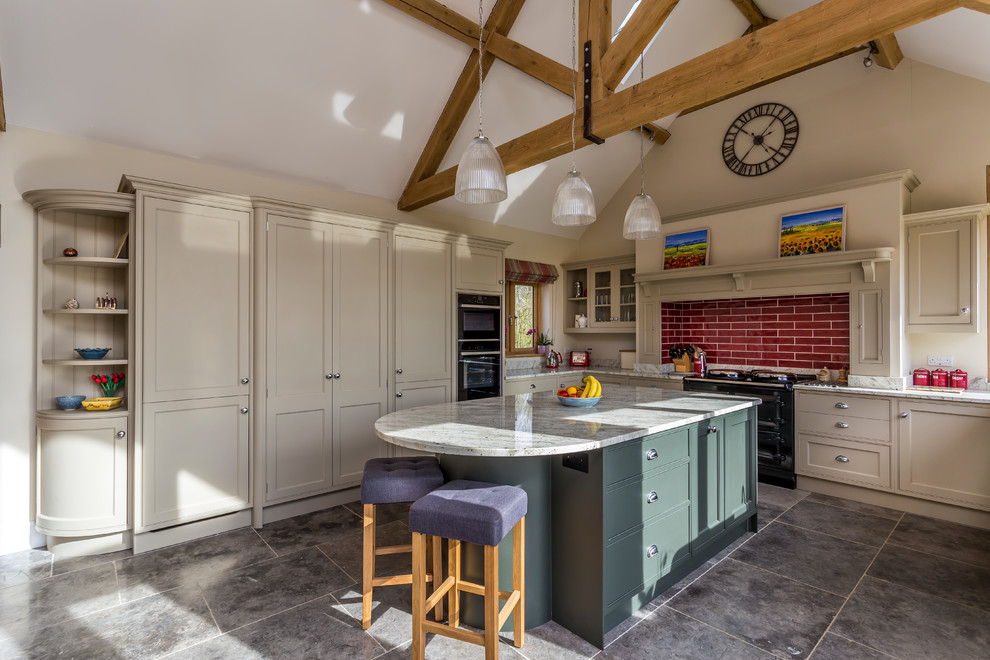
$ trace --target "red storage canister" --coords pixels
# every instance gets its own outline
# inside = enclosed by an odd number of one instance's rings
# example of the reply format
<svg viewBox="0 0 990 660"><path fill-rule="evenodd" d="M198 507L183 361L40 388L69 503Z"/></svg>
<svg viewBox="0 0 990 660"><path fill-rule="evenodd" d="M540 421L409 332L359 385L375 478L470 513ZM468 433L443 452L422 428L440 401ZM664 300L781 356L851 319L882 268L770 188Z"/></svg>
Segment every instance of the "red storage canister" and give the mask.
<svg viewBox="0 0 990 660"><path fill-rule="evenodd" d="M949 385L948 373L943 369L936 369L931 372L931 385L935 387L948 387Z"/></svg>
<svg viewBox="0 0 990 660"><path fill-rule="evenodd" d="M922 368L914 369L913 376L913 384L916 386L930 386L931 382L931 373L928 369Z"/></svg>
<svg viewBox="0 0 990 660"><path fill-rule="evenodd" d="M952 371L949 375L950 383L950 387L964 389L968 389L968 373L959 369Z"/></svg>

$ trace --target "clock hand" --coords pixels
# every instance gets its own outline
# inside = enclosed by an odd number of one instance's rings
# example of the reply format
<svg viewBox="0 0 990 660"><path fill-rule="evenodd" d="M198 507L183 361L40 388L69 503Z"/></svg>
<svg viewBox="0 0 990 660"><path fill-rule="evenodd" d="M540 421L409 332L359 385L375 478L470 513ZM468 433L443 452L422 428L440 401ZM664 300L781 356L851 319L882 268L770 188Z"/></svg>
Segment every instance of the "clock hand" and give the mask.
<svg viewBox="0 0 990 660"><path fill-rule="evenodd" d="M740 160L740 162L745 162L745 160L753 149L754 149L756 145L754 142L754 145L750 147L750 149L744 154Z"/></svg>
<svg viewBox="0 0 990 660"><path fill-rule="evenodd" d="M765 142L760 145L761 146L768 152L768 155L773 155L769 153L771 149L774 153L781 154L780 150L767 144Z"/></svg>

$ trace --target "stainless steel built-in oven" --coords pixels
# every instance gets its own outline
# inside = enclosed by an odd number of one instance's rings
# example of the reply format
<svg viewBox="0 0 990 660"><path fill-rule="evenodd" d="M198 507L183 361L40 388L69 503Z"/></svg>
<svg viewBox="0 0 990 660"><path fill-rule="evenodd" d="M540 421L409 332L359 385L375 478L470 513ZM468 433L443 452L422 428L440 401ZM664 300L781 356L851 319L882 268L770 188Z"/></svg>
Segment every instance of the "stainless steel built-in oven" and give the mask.
<svg viewBox="0 0 990 660"><path fill-rule="evenodd" d="M501 336L501 296L458 294L457 318L458 324L458 359L457 400L465 400L501 396L502 341Z"/></svg>

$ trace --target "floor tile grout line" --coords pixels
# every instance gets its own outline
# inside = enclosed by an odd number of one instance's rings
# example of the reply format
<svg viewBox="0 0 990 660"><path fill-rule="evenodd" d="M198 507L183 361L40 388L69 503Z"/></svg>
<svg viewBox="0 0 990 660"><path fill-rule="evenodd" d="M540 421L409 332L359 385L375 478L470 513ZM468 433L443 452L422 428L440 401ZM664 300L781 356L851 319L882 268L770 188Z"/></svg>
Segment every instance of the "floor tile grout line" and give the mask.
<svg viewBox="0 0 990 660"><path fill-rule="evenodd" d="M877 548L883 545L879 546L839 536L818 530L787 522L777 520L779 524L803 530L838 540L856 544L859 545L870 548Z"/></svg>
<svg viewBox="0 0 990 660"><path fill-rule="evenodd" d="M815 499L804 498L813 503L841 510L891 521L896 523L902 519L906 512L897 509L893 509L886 507L880 507L892 512L895 512L899 515L895 518L891 518L848 507L844 507L830 502L825 502ZM869 505L872 506L880 506L878 505Z"/></svg>
<svg viewBox="0 0 990 660"><path fill-rule="evenodd" d="M836 637L851 643L881 654L894 660L902 660L901 656L896 656L884 651L868 645L843 635L832 632L831 633L827 632L821 636L823 640L826 635L830 634ZM816 650L818 645L816 643Z"/></svg>
<svg viewBox="0 0 990 660"><path fill-rule="evenodd" d="M248 526L273 554L277 557L281 556L268 542L260 533L254 526Z"/></svg>
<svg viewBox="0 0 990 660"><path fill-rule="evenodd" d="M844 597L843 601L830 622L809 655L813 654L820 644L822 639L829 633L838 618L859 587L887 543L897 528L903 518L903 513L901 518L897 521L884 540L878 548L870 562L864 569L862 574L848 595Z"/></svg>
<svg viewBox="0 0 990 660"><path fill-rule="evenodd" d="M926 556L948 561L979 569L990 573L990 566L983 566L966 561L924 550L902 544L895 541L890 541L889 544L895 547L904 549L922 554Z"/></svg>
<svg viewBox="0 0 990 660"><path fill-rule="evenodd" d="M779 657L775 654L729 632L721 629L686 613L672 606L664 604L665 607L708 628L716 631L741 642L761 652L774 657Z"/></svg>
<svg viewBox="0 0 990 660"><path fill-rule="evenodd" d="M936 599L948 603L962 607L983 614L990 615L990 609L985 609L971 604L965 603L921 590L911 586L895 582L891 580L873 576L868 576L878 581L914 592L928 598Z"/></svg>

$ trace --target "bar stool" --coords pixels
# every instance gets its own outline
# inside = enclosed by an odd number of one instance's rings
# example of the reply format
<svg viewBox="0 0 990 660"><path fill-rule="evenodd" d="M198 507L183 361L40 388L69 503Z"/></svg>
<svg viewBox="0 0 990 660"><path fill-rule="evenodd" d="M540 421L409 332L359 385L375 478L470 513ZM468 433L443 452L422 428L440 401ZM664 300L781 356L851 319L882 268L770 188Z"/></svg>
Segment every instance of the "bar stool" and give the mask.
<svg viewBox="0 0 990 660"><path fill-rule="evenodd" d="M363 506L363 570L362 591L363 595L362 628L367 630L370 626L373 594L374 587L408 584L412 581L412 573L380 577L376 577L376 556L412 552L412 544L377 547L376 539L376 506L382 504L413 502L444 483L444 476L436 458L431 456L417 457L372 458L365 463L361 485L361 499ZM433 551L433 570L429 577L437 576L437 582L442 571L440 538L434 538L432 543ZM436 612L438 618L442 617L442 605L438 605Z"/></svg>
<svg viewBox="0 0 990 660"><path fill-rule="evenodd" d="M524 624L524 531L528 500L526 492L517 487L456 479L417 500L410 509L409 525L412 532L413 610L412 658L422 660L425 656L425 633L430 632L484 646L486 660L496 660L498 656L499 631L510 614L514 615L514 645L522 648ZM426 599L426 536L448 538L448 576L440 585L435 582L432 595ZM478 633L459 628L459 599L461 591L482 595L484 599L484 633ZM461 579L460 554L462 541L484 546L484 585ZM511 529L513 533L513 583L511 592L499 591L498 545ZM425 619L426 612L439 603L445 594L449 595L447 624L430 622ZM499 608L500 599L506 601L504 607Z"/></svg>

